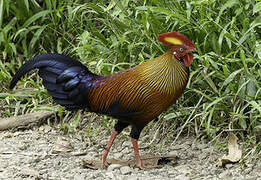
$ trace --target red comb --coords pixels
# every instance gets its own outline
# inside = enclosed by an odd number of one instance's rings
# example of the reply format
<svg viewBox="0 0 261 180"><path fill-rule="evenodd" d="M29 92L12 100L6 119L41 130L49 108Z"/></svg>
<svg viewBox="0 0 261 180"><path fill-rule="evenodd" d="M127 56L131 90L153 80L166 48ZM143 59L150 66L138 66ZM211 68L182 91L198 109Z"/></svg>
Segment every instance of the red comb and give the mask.
<svg viewBox="0 0 261 180"><path fill-rule="evenodd" d="M165 40L166 37L172 37L177 39L181 41L182 41L182 43L190 47L195 48L195 45L184 35L178 32L169 32L167 33L159 34L158 37L159 41L161 41L164 45L168 46L172 46L175 45L171 43L166 41Z"/></svg>

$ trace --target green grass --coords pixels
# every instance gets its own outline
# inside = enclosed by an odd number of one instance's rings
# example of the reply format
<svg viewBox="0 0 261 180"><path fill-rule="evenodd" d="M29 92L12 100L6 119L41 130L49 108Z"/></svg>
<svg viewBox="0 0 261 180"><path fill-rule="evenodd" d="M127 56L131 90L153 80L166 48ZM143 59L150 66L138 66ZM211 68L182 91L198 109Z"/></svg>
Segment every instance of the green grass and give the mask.
<svg viewBox="0 0 261 180"><path fill-rule="evenodd" d="M40 82L39 77L29 75L18 83L16 93L22 92L24 96L9 94L8 85L16 69L28 59L37 54L48 52L55 52L67 54L82 61L92 71L99 74L107 74L123 70L164 53L169 48L162 45L157 39L157 34L173 31L178 31L188 36L191 41L195 43L197 50L191 70L191 77L186 90L177 103L161 115L161 120L157 127L165 127L163 132L172 132L178 133L186 129L197 134L205 134L208 138L212 139L228 131L232 131L256 136L261 126L261 11L261 2L252 0L245 1L241 0L214 0L210 1L202 0L179 1L165 0L142 1L126 0L121 1L113 0L109 2L100 0L92 1L56 1L44 0L40 2L24 0L19 1L7 0L0 0L0 42L1 56L0 73L1 91L0 95L2 108L0 109L2 117L29 112L45 106L52 102ZM81 116L76 112L72 121L78 122ZM22 91L25 86L35 89L30 91ZM73 124L74 130L78 125ZM60 114L67 113L60 110ZM20 109L16 108L18 102Z"/></svg>

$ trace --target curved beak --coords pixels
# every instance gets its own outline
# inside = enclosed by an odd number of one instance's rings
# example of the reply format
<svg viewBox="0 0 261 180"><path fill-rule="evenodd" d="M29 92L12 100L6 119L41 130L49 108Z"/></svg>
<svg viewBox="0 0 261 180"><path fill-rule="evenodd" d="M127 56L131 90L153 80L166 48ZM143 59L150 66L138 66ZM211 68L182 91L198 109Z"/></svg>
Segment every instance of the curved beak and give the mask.
<svg viewBox="0 0 261 180"><path fill-rule="evenodd" d="M192 48L191 49L190 47L189 52L193 52L197 51L195 47Z"/></svg>

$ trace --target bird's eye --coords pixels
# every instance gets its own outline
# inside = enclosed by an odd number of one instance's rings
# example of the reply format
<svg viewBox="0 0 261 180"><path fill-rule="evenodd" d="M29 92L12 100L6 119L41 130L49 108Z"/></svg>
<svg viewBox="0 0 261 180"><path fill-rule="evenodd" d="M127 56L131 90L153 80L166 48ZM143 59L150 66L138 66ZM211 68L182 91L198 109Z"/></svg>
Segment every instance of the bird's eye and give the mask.
<svg viewBox="0 0 261 180"><path fill-rule="evenodd" d="M184 49L182 48L178 49L181 51L179 52L183 52Z"/></svg>

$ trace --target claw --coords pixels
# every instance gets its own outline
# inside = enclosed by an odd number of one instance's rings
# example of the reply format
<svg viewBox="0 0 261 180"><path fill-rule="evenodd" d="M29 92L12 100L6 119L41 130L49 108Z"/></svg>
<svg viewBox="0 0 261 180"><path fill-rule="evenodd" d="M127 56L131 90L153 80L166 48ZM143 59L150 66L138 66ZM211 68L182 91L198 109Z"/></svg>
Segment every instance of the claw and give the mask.
<svg viewBox="0 0 261 180"><path fill-rule="evenodd" d="M101 169L106 169L109 165L107 161L103 162L102 163Z"/></svg>

